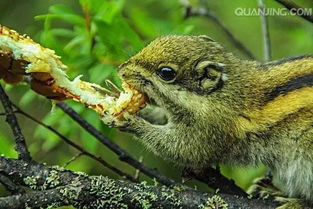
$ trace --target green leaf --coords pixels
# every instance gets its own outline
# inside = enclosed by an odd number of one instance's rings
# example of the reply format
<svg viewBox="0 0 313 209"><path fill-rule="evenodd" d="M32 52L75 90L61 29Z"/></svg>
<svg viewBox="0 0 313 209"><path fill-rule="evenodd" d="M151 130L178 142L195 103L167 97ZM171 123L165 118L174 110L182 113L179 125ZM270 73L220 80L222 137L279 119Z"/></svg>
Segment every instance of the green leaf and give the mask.
<svg viewBox="0 0 313 209"><path fill-rule="evenodd" d="M97 150L98 146L98 141L91 135L83 129L80 129L80 136L83 146L87 148L87 150L88 150L94 153ZM87 111L83 114L83 118L90 123L98 130L101 124L101 121L96 113L88 111Z"/></svg>
<svg viewBox="0 0 313 209"><path fill-rule="evenodd" d="M44 141L42 145L42 149L45 150L49 150L53 148L58 145L61 141L57 135L52 132L48 131L45 127L41 126L38 126L35 131L34 134L34 138L39 139L45 140Z"/></svg>
<svg viewBox="0 0 313 209"><path fill-rule="evenodd" d="M77 13L72 10L73 9L65 5L61 4L56 4L49 7L50 14L51 13L64 15L63 14L73 15L77 15Z"/></svg>
<svg viewBox="0 0 313 209"><path fill-rule="evenodd" d="M19 103L20 105L24 107L31 103L32 100L38 96L39 95L37 95L31 90L27 90L29 91L26 91L24 95L20 98Z"/></svg>
<svg viewBox="0 0 313 209"><path fill-rule="evenodd" d="M60 4L61 5L54 5L49 8L49 10L52 14L54 18L58 18L63 20L66 22L72 23L74 25L84 25L85 23L85 19L83 18L72 10L72 9L64 5Z"/></svg>
<svg viewBox="0 0 313 209"><path fill-rule="evenodd" d="M74 38L69 42L68 43L64 48L64 50L69 52L69 51L73 50L73 48L78 46L82 44L81 43L85 40L84 37L78 36Z"/></svg>
<svg viewBox="0 0 313 209"><path fill-rule="evenodd" d="M39 15L34 18L37 20L41 20L46 18L55 19L60 19L66 22L70 23L74 25L84 25L85 21L83 18L78 15L64 14L48 14L44 15Z"/></svg>
<svg viewBox="0 0 313 209"><path fill-rule="evenodd" d="M118 0L116 1L111 1L103 2L103 4L99 7L97 8L93 7L94 11L96 11L95 19L96 19L100 20L109 24L115 19L117 15L119 15L123 6L125 1L123 0Z"/></svg>
<svg viewBox="0 0 313 209"><path fill-rule="evenodd" d="M58 124L58 123L60 120L64 115L63 111L56 107L54 107L44 118L42 121L45 123L49 125L53 125Z"/></svg>
<svg viewBox="0 0 313 209"><path fill-rule="evenodd" d="M94 66L95 67L90 68L88 72L89 72L90 76L89 77L91 82L96 82L94 83L100 84L104 82L104 80L108 78L114 70L115 69L111 66L107 64L101 63L99 63Z"/></svg>
<svg viewBox="0 0 313 209"><path fill-rule="evenodd" d="M102 44L106 47L108 53L116 56L118 60L122 60L127 58L135 52L139 50L143 45L138 35L130 28L128 24L125 20L121 20L121 18L115 18L112 24L108 24L102 21L95 21L97 28L97 37Z"/></svg>
<svg viewBox="0 0 313 209"><path fill-rule="evenodd" d="M75 33L71 30L66 29L62 28L54 28L50 30L51 33L56 36L60 36L68 38L73 38L75 35Z"/></svg>
<svg viewBox="0 0 313 209"><path fill-rule="evenodd" d="M49 18L50 19L60 19L66 22L70 23L74 25L84 25L85 23L85 19L81 17L81 16L77 14L70 8L63 5L54 5L49 8L50 13L48 14L41 15L35 16L35 20L40 20Z"/></svg>
<svg viewBox="0 0 313 209"><path fill-rule="evenodd" d="M134 49L135 52L140 50L140 49L144 47L144 45L139 36L129 25L127 21L124 19L120 19L120 24L122 31L123 29L123 34L127 34L126 39L127 37L128 42L131 44Z"/></svg>
<svg viewBox="0 0 313 209"><path fill-rule="evenodd" d="M14 146L12 141L0 133L0 154L6 156L6 157L15 158L17 157L17 154L15 150L14 151Z"/></svg>
<svg viewBox="0 0 313 209"><path fill-rule="evenodd" d="M158 31L152 19L147 13L146 11L142 10L139 8L135 8L130 11L131 20L132 20L134 25L138 28L143 35L149 37L154 37L158 35Z"/></svg>

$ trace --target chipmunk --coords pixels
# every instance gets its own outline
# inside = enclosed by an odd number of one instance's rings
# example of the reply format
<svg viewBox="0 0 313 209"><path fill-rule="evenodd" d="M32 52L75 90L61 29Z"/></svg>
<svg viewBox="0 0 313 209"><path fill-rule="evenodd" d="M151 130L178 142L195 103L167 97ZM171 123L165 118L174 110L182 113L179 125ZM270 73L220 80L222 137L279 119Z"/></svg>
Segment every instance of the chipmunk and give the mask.
<svg viewBox="0 0 313 209"><path fill-rule="evenodd" d="M135 115L125 114L110 124L122 130L136 134L138 138L146 147L157 155L170 160L180 165L197 170L204 168L211 164L222 164L250 166L255 166L261 163L266 165L273 173L276 184L287 198L286 203L279 208L303 208L305 204L313 202L313 56L308 55L271 62L263 64L255 61L242 60L229 53L219 44L207 36L172 36L159 37L119 67L119 74L122 80L147 95L151 104ZM147 116L152 109L158 113L156 117Z"/></svg>
<svg viewBox="0 0 313 209"><path fill-rule="evenodd" d="M113 92L108 91L97 85L79 80L79 77L72 81L68 80L63 70L65 67L51 49L46 49L34 42L28 37L0 25L0 76L5 82L14 84L22 81L25 75L30 75L32 89L50 99L61 100L72 98L99 112L104 122L116 128L136 134L141 142L154 153L185 167L198 171L212 164L249 165L255 166L262 163L268 167L274 176L275 186L265 178L255 183L254 191L260 191L260 195L277 195L279 200L287 202L281 208L296 208L313 207L313 55L308 55L266 63L239 59L227 51L219 44L207 36L167 36L156 39L141 51L119 67L119 74L123 82L124 93L120 92L113 84L109 83ZM146 100L150 101L146 107Z"/></svg>

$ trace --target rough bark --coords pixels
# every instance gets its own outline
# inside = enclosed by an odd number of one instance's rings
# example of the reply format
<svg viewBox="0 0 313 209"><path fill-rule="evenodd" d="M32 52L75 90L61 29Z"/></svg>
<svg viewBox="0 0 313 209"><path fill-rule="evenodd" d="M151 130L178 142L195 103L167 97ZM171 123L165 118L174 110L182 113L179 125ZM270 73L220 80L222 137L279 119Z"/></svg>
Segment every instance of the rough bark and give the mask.
<svg viewBox="0 0 313 209"><path fill-rule="evenodd" d="M19 159L11 159L4 157L0 157L0 173L11 179L16 184L34 190L27 193L0 198L0 208L8 208L12 209L29 207L33 208L46 207L52 207L68 205L72 205L78 208L174 208L219 208L224 209L241 208L258 209L275 208L274 204L268 201L251 199L223 194L209 194L183 187L177 186L172 187L160 186L149 186L144 183L139 184L118 180L114 180L101 176L89 176L82 173L74 172L57 167L48 166L34 162L31 162Z"/></svg>

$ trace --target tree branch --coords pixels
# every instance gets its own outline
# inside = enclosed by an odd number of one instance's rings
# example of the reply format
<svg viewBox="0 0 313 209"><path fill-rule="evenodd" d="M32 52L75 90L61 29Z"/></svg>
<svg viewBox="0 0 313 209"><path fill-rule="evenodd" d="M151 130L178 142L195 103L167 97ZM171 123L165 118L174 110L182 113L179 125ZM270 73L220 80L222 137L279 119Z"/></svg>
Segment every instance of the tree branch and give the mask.
<svg viewBox="0 0 313 209"><path fill-rule="evenodd" d="M0 157L0 170L8 176L11 180L38 191L30 192L26 194L0 198L0 208L18 208L33 207L37 208L42 207L72 205L78 208L139 208L203 208L207 207L218 208L225 208L227 204L229 209L237 208L248 209L264 209L276 207L272 202L261 200L251 199L222 194L208 194L198 191L177 186L172 188L155 186L148 186L144 183L138 184L118 180L114 180L101 176L89 176L63 169L47 166L33 162L28 162L23 160L9 159L4 157Z"/></svg>
<svg viewBox="0 0 313 209"><path fill-rule="evenodd" d="M294 13L296 11L305 11L304 8L301 7L294 3L293 1L289 0L274 0L279 3L289 10L290 11ZM297 16L301 17L306 20L312 23L313 23L313 14L311 14L307 11L308 12L301 12L301 14L297 14Z"/></svg>
<svg viewBox="0 0 313 209"><path fill-rule="evenodd" d="M16 145L15 148L18 153L19 158L22 159L27 160L31 160L31 157L29 152L27 148L24 136L21 131L19 124L12 107L12 104L4 90L0 84L0 99L6 113L6 121L9 125L10 126L14 136Z"/></svg>
<svg viewBox="0 0 313 209"><path fill-rule="evenodd" d="M262 11L261 14L260 18L261 18L262 33L263 43L264 57L264 61L267 62L271 60L271 55L270 40L268 24L268 20L265 14L265 5L263 0L258 0L258 5L261 11Z"/></svg>
<svg viewBox="0 0 313 209"><path fill-rule="evenodd" d="M17 195L1 198L0 199L0 208L5 209L11 209L32 208L57 208L60 206L68 206L69 204L67 199L65 199L61 192L61 191L66 189L66 187L60 187L60 188L41 191L34 191L26 193L22 195Z"/></svg>
<svg viewBox="0 0 313 209"><path fill-rule="evenodd" d="M201 16L213 21L217 26L219 26L229 39L234 45L234 46L240 50L245 54L251 59L256 59L256 58L250 50L244 46L245 45L234 36L234 35L224 24L213 12L209 10L204 1L201 1L201 7L199 8L193 8L189 2L188 0L182 0L181 2L185 9L185 18L187 18L195 16Z"/></svg>

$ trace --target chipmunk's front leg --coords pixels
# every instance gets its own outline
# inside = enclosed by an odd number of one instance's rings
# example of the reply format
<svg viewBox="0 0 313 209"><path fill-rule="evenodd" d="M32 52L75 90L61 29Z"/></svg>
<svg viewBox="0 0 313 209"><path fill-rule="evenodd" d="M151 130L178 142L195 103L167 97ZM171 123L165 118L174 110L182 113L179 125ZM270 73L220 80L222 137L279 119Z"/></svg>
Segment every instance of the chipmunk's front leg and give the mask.
<svg viewBox="0 0 313 209"><path fill-rule="evenodd" d="M174 125L170 122L163 125L158 125L150 122L144 118L136 114L132 114L124 113L123 118L117 119L112 119L112 117L108 117L111 127L118 128L119 130L135 134L138 140L142 142L144 146L155 154L161 157L166 158L174 159L178 162L184 157L183 153L177 152L178 148L181 135L178 134L173 127ZM107 118L103 118L106 123Z"/></svg>

